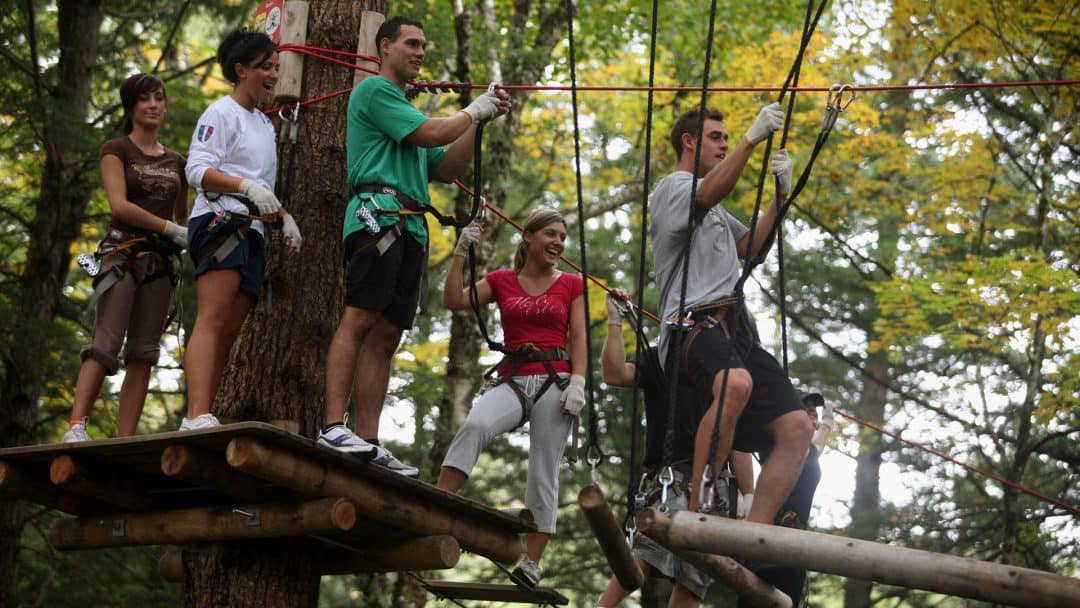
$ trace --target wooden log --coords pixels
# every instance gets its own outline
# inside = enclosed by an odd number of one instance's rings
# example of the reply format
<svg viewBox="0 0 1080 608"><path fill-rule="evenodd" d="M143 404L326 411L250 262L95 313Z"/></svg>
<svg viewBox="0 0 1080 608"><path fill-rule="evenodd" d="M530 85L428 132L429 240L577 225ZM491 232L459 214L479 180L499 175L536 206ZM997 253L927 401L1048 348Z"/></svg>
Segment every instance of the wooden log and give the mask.
<svg viewBox="0 0 1080 608"><path fill-rule="evenodd" d="M429 536L447 534L457 539L465 549L505 564L516 562L521 554L521 542L517 535L494 528L444 509L434 508L419 497L408 494L390 486L383 485L267 445L253 438L240 436L233 439L226 450L226 457L230 465L244 472L292 489L303 494L348 497L356 503L359 512L365 516L399 527L415 535Z"/></svg>
<svg viewBox="0 0 1080 608"><path fill-rule="evenodd" d="M459 543L452 536L441 535L423 537L368 550L356 551L343 550L322 552L320 560L320 573L329 575L383 572L398 572L449 569L454 567L459 561L461 552Z"/></svg>
<svg viewBox="0 0 1080 608"><path fill-rule="evenodd" d="M1080 579L1041 571L818 533L683 512L673 518L670 535L671 546L704 552L733 554L765 563L794 567L996 603L1027 607L1080 606Z"/></svg>
<svg viewBox="0 0 1080 608"><path fill-rule="evenodd" d="M516 585L473 583L461 583L428 579L423 582L424 586L432 593L440 597L463 600L472 600L494 602L527 603L546 605L567 605L570 601L554 589L547 587L538 587L534 590L529 590Z"/></svg>
<svg viewBox="0 0 1080 608"><path fill-rule="evenodd" d="M71 493L87 497L96 502L103 502L125 511L141 511L152 507L152 501L140 493L132 483L118 479L115 475L109 475L107 480L104 475L98 476L92 474L67 454L60 454L52 460L50 468L50 478L53 484L62 488Z"/></svg>
<svg viewBox="0 0 1080 608"><path fill-rule="evenodd" d="M56 491L57 487L26 473L10 462L0 461L0 495L25 500L77 515L81 515L85 513L93 513L95 508L103 508L104 504L91 501L84 501L77 497L69 495L62 491Z"/></svg>
<svg viewBox="0 0 1080 608"><path fill-rule="evenodd" d="M644 534L658 543L672 551L675 555L704 572L714 579L737 593L741 601L756 608L792 608L791 598L731 558L681 549L672 549L670 535L672 519L652 508L647 508L637 513L636 520L638 532Z"/></svg>
<svg viewBox="0 0 1080 608"><path fill-rule="evenodd" d="M276 504L204 507L149 513L119 515L114 517L90 517L61 520L53 525L50 535L52 546L59 550L71 550L158 544L170 544L315 535L332 535L348 531L356 523L356 508L352 502L343 498L325 498L304 503L297 506Z"/></svg>
<svg viewBox="0 0 1080 608"><path fill-rule="evenodd" d="M179 479L196 486L207 487L228 496L244 501L259 501L266 493L259 488L261 482L228 466L222 455L218 456L188 445L175 444L163 449L161 457L161 470L165 475Z"/></svg>
<svg viewBox="0 0 1080 608"><path fill-rule="evenodd" d="M634 591L644 584L644 576L631 551L625 535L621 529L602 491L595 485L587 485L579 493L578 502L615 576L625 591Z"/></svg>

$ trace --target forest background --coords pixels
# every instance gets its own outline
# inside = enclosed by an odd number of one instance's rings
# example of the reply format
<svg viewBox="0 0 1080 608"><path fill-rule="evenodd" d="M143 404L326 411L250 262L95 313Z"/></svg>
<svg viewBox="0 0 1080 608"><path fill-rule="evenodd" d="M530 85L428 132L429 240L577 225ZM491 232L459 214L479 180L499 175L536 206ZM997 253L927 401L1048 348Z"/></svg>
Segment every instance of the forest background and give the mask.
<svg viewBox="0 0 1080 608"><path fill-rule="evenodd" d="M842 115L784 229L787 352L780 332L776 254L754 275L747 291L768 348L787 359L798 386L816 388L843 411L1072 506L1080 504L1080 302L1077 86L863 91ZM72 258L95 248L109 214L97 171L99 145L119 133L118 83L134 71L154 71L168 83L169 109L162 135L166 146L185 153L195 121L207 104L229 91L212 57L222 34L248 21L257 2L11 0L0 15L0 380L0 447L59 441L70 410L81 345L87 340L90 281ZM513 114L486 129L484 175L487 200L518 221L540 204L558 207L571 219L567 257L578 260L578 225L584 222L589 271L610 285L638 292L646 141L651 184L675 163L666 135L675 116L700 102L698 92L656 92L650 134L645 92L578 92L583 217L578 214L573 111L569 91L516 91ZM841 417L823 462L824 480L811 526L820 531L1076 575L1080 531L1077 516ZM947 2L840 0L829 4L807 50L800 83L807 86L1076 80L1080 45L1080 3L990 0ZM363 2L371 9L421 18L430 43L422 79L569 85L566 3L553 1ZM0 503L0 606L175 606L180 591L154 574L160 548L58 554L45 541L56 512L3 499ZM404 461L420 464L429 482L490 361L471 317L432 307L399 351L382 433ZM251 329L240 344L313 353L302 365L310 384L282 380L276 408L308 430L322 408L320 368L341 291L336 239L344 197L314 202L296 176L287 204L305 233L305 263L325 274L273 274L286 311L296 315L289 292L308 292L312 327L296 344ZM798 2L720 2L710 74L712 86L780 86L797 52L806 7ZM573 30L578 85L647 85L652 3L640 0L578 2ZM573 500L591 472L580 462L564 470L559 534L545 560L545 581L580 606L591 606L610 574ZM707 3L661 2L656 39L656 85L700 87L707 43ZM593 403L603 460L597 474L621 517L626 502L632 433L641 433L629 392L603 387L594 364ZM179 325L172 327L140 426L140 434L175 429L186 408L180 353L194 317L193 281L185 265ZM492 506L509 506L522 497L527 434L520 431L488 449L465 493ZM963 606L970 602L823 575L812 575L811 606ZM415 601L413 578L394 575L324 577L320 605L401 607ZM825 93L798 94L788 148L801 173L821 123ZM724 112L734 140L775 93L715 92L708 102ZM302 111L298 147L315 147L341 134L321 133L317 112L344 115L344 96ZM507 265L515 231L488 213L483 268ZM762 156L760 147L727 207L749 220ZM457 235L435 227L431 249L432 303ZM94 412L92 435L105 438L115 432L117 382L110 384ZM503 575L488 563L467 557L448 579L496 581ZM603 291L589 288L594 359L605 331ZM423 95L416 102L425 112L442 116L462 106L457 94ZM215 407L238 418L266 418L267 410L226 400ZM462 209L467 202L453 187L432 187L436 206ZM331 163L302 169L343 188L344 166ZM648 607L666 605L659 584L628 600ZM243 370L226 377L226 392L244 390ZM655 310L656 286L645 276L645 308ZM248 325L273 326L274 313L263 309ZM355 50L355 33L343 32L340 49ZM262 365L245 356L235 363L241 370ZM305 99L333 92L309 87Z"/></svg>

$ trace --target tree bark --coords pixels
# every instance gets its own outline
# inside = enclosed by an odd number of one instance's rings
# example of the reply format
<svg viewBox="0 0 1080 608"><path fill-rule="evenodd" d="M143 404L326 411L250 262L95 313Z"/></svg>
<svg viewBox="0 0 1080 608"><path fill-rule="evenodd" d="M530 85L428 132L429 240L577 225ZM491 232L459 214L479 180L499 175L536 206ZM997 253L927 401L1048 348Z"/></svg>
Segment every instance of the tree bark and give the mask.
<svg viewBox="0 0 1080 608"><path fill-rule="evenodd" d="M856 471L856 481L851 510L852 522L848 530L848 537L869 540L876 540L881 524L879 479L882 457L885 447L881 435L872 429L863 427L860 431ZM854 409L859 417L883 426L887 389L877 382L865 381L859 402ZM871 604L872 583L868 580L849 578L845 581L844 608L868 608ZM885 379L889 378L889 366L886 351L878 351L869 356L866 366L868 373L876 378Z"/></svg>
<svg viewBox="0 0 1080 608"><path fill-rule="evenodd" d="M59 60L57 66L59 86L49 89L48 98L39 106L44 109L38 116L42 133L44 165L34 221L30 222L25 267L17 282L21 293L17 313L22 322L15 323L11 343L15 347L3 351L3 381L0 398L0 448L31 443L34 436L34 413L44 388L43 360L48 356L49 342L41 338L51 334L46 327L61 307L65 277L70 264L70 245L78 234L93 187L91 178L96 141L87 120L94 66L98 52L99 30L104 10L104 0L62 0L58 5ZM0 498L0 606L14 604L14 573L25 512L21 502Z"/></svg>
<svg viewBox="0 0 1080 608"><path fill-rule="evenodd" d="M314 436L324 411L326 352L343 307L343 275L341 233L342 212L350 194L345 178L346 157L345 142L347 97L341 96L302 108L297 144L279 144L278 192L283 195L282 202L296 220L304 237L301 254L288 258L278 231L269 238L267 262L267 290L247 320L229 358L215 405L215 412L226 418L250 420L290 419L298 421L301 435ZM281 608L317 605L319 586L314 547L300 539L251 543L223 543L219 550L188 556L184 607L216 606ZM387 12L387 2L376 0L311 0L307 36L308 45L354 51L363 11ZM307 99L352 86L353 72L340 66L306 57L301 97Z"/></svg>

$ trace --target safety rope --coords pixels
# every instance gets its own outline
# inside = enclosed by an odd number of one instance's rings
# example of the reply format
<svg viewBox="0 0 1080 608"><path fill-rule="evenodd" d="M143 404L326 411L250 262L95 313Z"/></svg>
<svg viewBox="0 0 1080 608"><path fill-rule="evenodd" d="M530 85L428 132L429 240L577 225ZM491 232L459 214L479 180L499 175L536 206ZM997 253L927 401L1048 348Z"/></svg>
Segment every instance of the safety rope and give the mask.
<svg viewBox="0 0 1080 608"><path fill-rule="evenodd" d="M707 86L710 78L717 6L716 0L711 0L705 58L702 78L703 84L699 106L699 118L693 162L690 194L688 203L687 234L681 255L682 272L678 308L666 358L665 374L668 380L668 407L661 465L667 478L672 478L671 466L673 453L675 418L680 380L680 363L685 334L686 299L688 287L689 259L696 225L695 218L697 211L696 202L702 145L704 137L704 125L708 99ZM723 408L729 370L724 369L716 419L719 420ZM705 475L707 475L716 454L712 453L706 463ZM705 488L704 482L698 489L700 498ZM711 447L715 450L715 442Z"/></svg>
<svg viewBox="0 0 1080 608"><path fill-rule="evenodd" d="M632 390L630 462L626 494L626 508L623 527L631 537L636 529L635 518L637 503L637 481L639 477L638 442L641 435L640 394L640 383L643 367L646 363L649 345L644 337L643 319L641 315L632 315L637 351ZM654 92L650 89L647 99L644 152L644 168L639 243L636 304L638 311L643 309L647 270L646 266L649 213L649 194L651 190L651 153L654 101ZM651 16L648 84L651 88L655 82L659 0L653 0Z"/></svg>
<svg viewBox="0 0 1080 608"><path fill-rule="evenodd" d="M582 296L586 316L585 325L586 369L586 403L585 407L588 412L586 458L592 472L593 484L597 485L597 468L603 458L598 435L598 414L595 407L593 392L591 325L588 321L589 302L588 297L588 279L585 228L586 219L581 174L581 150L577 93L574 87L576 83L576 62L574 28L574 0L566 0L569 63L571 83L571 103L572 107L576 194L576 204L578 219L578 235L581 264L580 272L584 287Z"/></svg>

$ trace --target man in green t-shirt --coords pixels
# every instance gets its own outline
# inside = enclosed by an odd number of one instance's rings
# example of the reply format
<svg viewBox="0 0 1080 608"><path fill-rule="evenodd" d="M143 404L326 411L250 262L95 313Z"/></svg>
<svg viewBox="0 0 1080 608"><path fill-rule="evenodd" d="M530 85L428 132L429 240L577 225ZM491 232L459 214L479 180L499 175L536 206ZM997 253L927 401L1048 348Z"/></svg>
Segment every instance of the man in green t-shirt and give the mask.
<svg viewBox="0 0 1080 608"><path fill-rule="evenodd" d="M388 385L392 358L404 331L412 326L426 262L428 233L423 214L407 212L430 201L427 183L434 180L450 183L466 171L473 155L476 126L508 111L511 103L505 91L490 92L476 98L468 107L446 118L428 118L405 99L405 85L419 75L427 42L420 22L395 16L380 26L375 39L381 63L378 75L365 78L350 94L347 119L347 178L353 194L346 210L343 233L347 261L345 308L330 346L327 360L325 425L319 434L318 442L347 452L370 456L373 462L405 475L418 476L419 469L403 464L377 442L378 423ZM357 406L356 434L344 423L350 388L355 387Z"/></svg>

